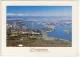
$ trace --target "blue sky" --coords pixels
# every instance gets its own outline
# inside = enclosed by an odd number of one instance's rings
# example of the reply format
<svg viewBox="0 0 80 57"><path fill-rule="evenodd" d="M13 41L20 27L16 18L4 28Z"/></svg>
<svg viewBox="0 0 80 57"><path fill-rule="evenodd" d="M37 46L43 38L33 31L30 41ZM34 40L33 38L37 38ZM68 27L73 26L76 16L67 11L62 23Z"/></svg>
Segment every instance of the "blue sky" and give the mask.
<svg viewBox="0 0 80 57"><path fill-rule="evenodd" d="M22 16L20 15L33 16L72 16L72 7L70 6L7 6L7 14L10 15L17 15Z"/></svg>

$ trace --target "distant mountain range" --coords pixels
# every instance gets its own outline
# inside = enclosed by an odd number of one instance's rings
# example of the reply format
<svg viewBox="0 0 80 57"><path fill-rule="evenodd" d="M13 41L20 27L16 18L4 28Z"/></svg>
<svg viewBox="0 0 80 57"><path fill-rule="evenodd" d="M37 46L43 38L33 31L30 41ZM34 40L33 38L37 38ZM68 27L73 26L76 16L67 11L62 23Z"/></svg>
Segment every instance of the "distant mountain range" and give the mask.
<svg viewBox="0 0 80 57"><path fill-rule="evenodd" d="M29 18L30 19L38 19L36 18L41 19L46 19L44 18L51 19L65 19L63 18L68 19L72 19L72 17L70 16L7 16L7 18L11 18L12 20L12 18L23 19L21 18L25 19Z"/></svg>
<svg viewBox="0 0 80 57"><path fill-rule="evenodd" d="M17 21L15 22L20 21L24 21L22 22L29 21L35 21L40 23L41 22L46 23L50 23L54 25L61 25L68 24L72 24L72 17L68 16L7 16L7 21L9 22L13 22Z"/></svg>

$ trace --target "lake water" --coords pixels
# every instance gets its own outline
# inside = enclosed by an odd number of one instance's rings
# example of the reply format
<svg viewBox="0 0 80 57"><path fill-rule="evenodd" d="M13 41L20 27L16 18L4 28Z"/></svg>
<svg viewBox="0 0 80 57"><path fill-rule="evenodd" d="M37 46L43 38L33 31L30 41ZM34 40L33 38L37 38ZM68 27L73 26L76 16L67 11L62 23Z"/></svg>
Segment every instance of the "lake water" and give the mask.
<svg viewBox="0 0 80 57"><path fill-rule="evenodd" d="M55 31L50 32L49 31L48 36L50 36L63 39L71 41L72 40L72 36L71 29L66 29L62 27L56 27ZM67 33L63 30L68 30L70 32L68 33Z"/></svg>

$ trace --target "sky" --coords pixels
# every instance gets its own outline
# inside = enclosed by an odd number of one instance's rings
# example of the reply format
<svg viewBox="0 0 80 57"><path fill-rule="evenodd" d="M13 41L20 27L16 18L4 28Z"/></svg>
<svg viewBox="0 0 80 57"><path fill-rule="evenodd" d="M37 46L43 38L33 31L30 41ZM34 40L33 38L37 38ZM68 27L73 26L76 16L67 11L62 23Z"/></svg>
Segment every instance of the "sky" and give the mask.
<svg viewBox="0 0 80 57"><path fill-rule="evenodd" d="M12 16L14 15L19 16L72 16L72 7L70 6L7 6L7 15Z"/></svg>

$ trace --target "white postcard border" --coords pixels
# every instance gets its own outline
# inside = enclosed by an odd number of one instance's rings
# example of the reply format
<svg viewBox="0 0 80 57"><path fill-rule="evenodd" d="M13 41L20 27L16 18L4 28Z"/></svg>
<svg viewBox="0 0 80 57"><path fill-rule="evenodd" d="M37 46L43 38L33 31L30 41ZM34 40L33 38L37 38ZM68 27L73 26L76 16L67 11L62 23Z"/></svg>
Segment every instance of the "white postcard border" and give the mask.
<svg viewBox="0 0 80 57"><path fill-rule="evenodd" d="M2 11L1 15L2 13L1 22L2 20L1 25L2 25L1 28L2 29L1 32L1 48L2 46L1 50L1 54L4 55L8 55L6 56L10 55L13 56L11 55L18 56L23 56L36 57L40 56L49 57L49 56L56 57L73 57L77 56L78 51L77 53L78 45L78 19L77 10L78 6L77 8L77 2L72 1L74 2L68 1L70 2L66 1L65 2L63 1L52 1L54 2L50 1L34 1L36 2L28 1L14 1L16 2L12 1L10 1L6 2L8 1L3 1L1 7L2 7L1 10ZM31 47L6 47L6 6L72 6L72 47L34 47L37 48L45 48L49 50L46 52L32 52L30 51Z"/></svg>

